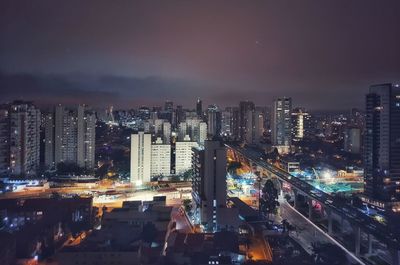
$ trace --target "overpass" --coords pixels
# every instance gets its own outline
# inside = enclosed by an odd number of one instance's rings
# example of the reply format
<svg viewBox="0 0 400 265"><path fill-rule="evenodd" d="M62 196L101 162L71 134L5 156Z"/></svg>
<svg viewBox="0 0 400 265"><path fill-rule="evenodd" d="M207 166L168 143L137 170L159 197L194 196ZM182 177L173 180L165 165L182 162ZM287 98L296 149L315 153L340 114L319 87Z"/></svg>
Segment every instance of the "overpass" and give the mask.
<svg viewBox="0 0 400 265"><path fill-rule="evenodd" d="M279 181L289 183L295 194L302 194L309 200L313 200L318 202L326 208L328 215L328 234L332 234L332 212L347 220L352 226L355 233L355 248L354 255L360 256L361 235L361 231L367 233L368 237L368 253L372 253L372 240L370 234L380 241L385 243L390 251L392 258L392 265L399 265L400 235L390 230L388 226L377 221L369 216L364 214L355 207L350 204L339 201L332 195L320 191L316 192L316 188L307 182L300 179L277 167L263 159L263 152L250 147L243 147L233 144L225 144L228 150L233 153L236 161L248 163L253 170L263 178L267 178L276 177ZM309 218L311 218L312 208L309 202ZM295 207L296 203L297 196L295 196Z"/></svg>

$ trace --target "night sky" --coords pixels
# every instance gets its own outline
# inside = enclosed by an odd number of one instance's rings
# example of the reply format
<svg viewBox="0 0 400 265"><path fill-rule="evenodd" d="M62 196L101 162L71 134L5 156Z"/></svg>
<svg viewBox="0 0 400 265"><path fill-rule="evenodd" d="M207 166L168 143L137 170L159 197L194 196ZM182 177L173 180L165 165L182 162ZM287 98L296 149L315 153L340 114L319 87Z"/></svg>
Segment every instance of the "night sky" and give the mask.
<svg viewBox="0 0 400 265"><path fill-rule="evenodd" d="M96 106L112 104L117 107L135 107L142 104L159 105L167 98L187 107L194 107L196 98L201 96L206 104L216 103L222 106L233 105L244 99L254 100L258 105L270 105L274 97L291 95L295 106L303 106L312 109L345 109L353 107L363 107L364 97L369 85L381 82L400 82L400 0L372 1L217 1L126 1L110 0L104 1L0 0L0 84L1 102L17 98L33 100L41 104L60 103L85 103Z"/></svg>

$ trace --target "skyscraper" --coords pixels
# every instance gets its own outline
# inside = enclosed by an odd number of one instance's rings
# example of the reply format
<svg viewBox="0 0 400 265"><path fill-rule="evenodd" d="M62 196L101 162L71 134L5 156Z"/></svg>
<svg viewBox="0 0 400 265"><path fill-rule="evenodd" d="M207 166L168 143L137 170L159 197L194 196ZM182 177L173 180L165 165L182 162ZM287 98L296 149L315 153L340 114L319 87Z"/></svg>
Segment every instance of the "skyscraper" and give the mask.
<svg viewBox="0 0 400 265"><path fill-rule="evenodd" d="M226 137L231 137L233 133L232 126L232 109L230 108L226 108L221 114L221 134Z"/></svg>
<svg viewBox="0 0 400 265"><path fill-rule="evenodd" d="M246 127L245 142L249 144L258 144L262 140L264 129L264 117L263 113L259 110L249 110L247 113L246 123Z"/></svg>
<svg viewBox="0 0 400 265"><path fill-rule="evenodd" d="M177 128L178 127L180 123L185 121L185 111L183 109L182 105L178 105L176 109L176 124L174 124L174 128Z"/></svg>
<svg viewBox="0 0 400 265"><path fill-rule="evenodd" d="M372 85L366 97L366 126L364 144L365 185L365 193L369 199L384 202L392 202L400 200L400 86L391 84ZM393 206L396 210L400 210L400 206ZM383 206L387 208L390 204Z"/></svg>
<svg viewBox="0 0 400 265"><path fill-rule="evenodd" d="M311 124L311 118L310 114L303 109L301 108L295 108L291 113L291 120L292 126L291 124L292 130L292 139L296 141L302 140L305 136L306 137L309 132L309 131Z"/></svg>
<svg viewBox="0 0 400 265"><path fill-rule="evenodd" d="M168 122L163 122L163 140L165 144L170 144L171 140L171 124Z"/></svg>
<svg viewBox="0 0 400 265"><path fill-rule="evenodd" d="M131 183L137 185L141 185L144 183L150 182L151 156L151 134L146 134L143 132L139 132L136 134L131 134L131 156L130 170L131 172L130 177Z"/></svg>
<svg viewBox="0 0 400 265"><path fill-rule="evenodd" d="M151 162L150 173L151 177L163 175L161 176L169 176L171 173L171 145L169 144L163 144L161 138L158 138L156 142L155 143L151 145Z"/></svg>
<svg viewBox="0 0 400 265"><path fill-rule="evenodd" d="M254 111L255 107L254 103L250 101L241 101L239 104L239 140L244 141L246 140L246 136L247 130L246 132L246 127L248 124L248 112L250 111Z"/></svg>
<svg viewBox="0 0 400 265"><path fill-rule="evenodd" d="M343 147L345 152L348 152L354 154L360 154L361 148L361 129L357 127L347 127L344 133L344 140Z"/></svg>
<svg viewBox="0 0 400 265"><path fill-rule="evenodd" d="M196 205L196 209L199 213L201 223L205 225L205 229L210 232L219 230L218 226L221 213L226 207L226 157L226 150L224 146L221 146L220 142L207 140L204 144L204 147L199 147L193 148L192 168L193 172L192 185L192 196Z"/></svg>
<svg viewBox="0 0 400 265"><path fill-rule="evenodd" d="M292 132L291 127L291 120L292 102L291 98L284 97L274 100L273 108L272 123L272 143L280 152L285 153L290 152L291 142L292 137L291 136Z"/></svg>
<svg viewBox="0 0 400 265"><path fill-rule="evenodd" d="M203 145L205 140L207 139L207 124L204 122L200 122L198 126L195 131L195 138L199 144Z"/></svg>
<svg viewBox="0 0 400 265"><path fill-rule="evenodd" d="M162 136L163 132L163 126L164 120L160 119L156 119L154 122L154 133L157 137Z"/></svg>
<svg viewBox="0 0 400 265"><path fill-rule="evenodd" d="M196 104L196 112L198 117L201 118L203 117L202 102L202 100L198 98Z"/></svg>
<svg viewBox="0 0 400 265"><path fill-rule="evenodd" d="M96 117L94 113L86 109L86 107L82 105L68 108L61 105L57 105L54 112L45 114L45 124L44 128L45 132L45 165L50 168L56 167L59 162L71 163L75 163L79 166L88 169L93 169L95 164L95 137Z"/></svg>
<svg viewBox="0 0 400 265"><path fill-rule="evenodd" d="M10 166L9 160L10 160L9 150L10 148L9 136L10 138L9 114L9 110L7 106L3 106L5 107L0 107L0 174L7 174Z"/></svg>
<svg viewBox="0 0 400 265"><path fill-rule="evenodd" d="M189 134L187 129L187 123L185 122L180 122L178 128L178 141L183 141L183 140L187 134L188 136Z"/></svg>
<svg viewBox="0 0 400 265"><path fill-rule="evenodd" d="M177 175L182 174L191 169L192 157L192 147L197 147L198 143L194 141L180 141L175 143L175 172Z"/></svg>
<svg viewBox="0 0 400 265"><path fill-rule="evenodd" d="M164 110L167 111L172 112L173 110L173 102L169 100L166 100L165 103Z"/></svg>
<svg viewBox="0 0 400 265"><path fill-rule="evenodd" d="M239 108L237 107L233 107L232 109L231 107L232 118L231 123L232 135L235 140L239 139L240 129L240 124L239 126L240 121L240 117Z"/></svg>
<svg viewBox="0 0 400 265"><path fill-rule="evenodd" d="M219 136L221 131L221 113L216 105L210 105L207 110L207 120L208 130L208 134L214 136Z"/></svg>
<svg viewBox="0 0 400 265"><path fill-rule="evenodd" d="M35 175L40 163L40 131L41 117L40 110L35 107L31 102L22 102L16 101L10 106L9 113L9 124L10 128L9 147L9 169L11 174L16 175Z"/></svg>

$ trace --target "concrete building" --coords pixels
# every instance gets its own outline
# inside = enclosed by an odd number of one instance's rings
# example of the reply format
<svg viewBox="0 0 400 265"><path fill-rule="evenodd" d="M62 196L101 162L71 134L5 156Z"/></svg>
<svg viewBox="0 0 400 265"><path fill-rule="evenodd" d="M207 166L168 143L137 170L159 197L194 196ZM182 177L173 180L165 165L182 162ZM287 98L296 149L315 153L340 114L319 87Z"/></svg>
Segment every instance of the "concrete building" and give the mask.
<svg viewBox="0 0 400 265"><path fill-rule="evenodd" d="M167 122L163 122L163 140L165 144L170 144L171 140L171 123Z"/></svg>
<svg viewBox="0 0 400 265"><path fill-rule="evenodd" d="M151 134L146 134L143 132L139 132L136 134L131 134L131 158L130 167L131 172L130 177L131 182L136 185L140 185L144 183L150 182L151 154Z"/></svg>
<svg viewBox="0 0 400 265"><path fill-rule="evenodd" d="M137 264L159 264L161 256L165 243L165 237L169 232L172 207L170 207L152 202L135 202L127 204L124 201L123 208L117 208L105 213L102 219L101 229L95 230L91 233L79 244L67 243L56 257L57 262L62 265L74 265L78 264L82 265L95 264L103 265L116 264L120 265ZM142 239L142 233L146 226L154 228L154 238L149 243Z"/></svg>
<svg viewBox="0 0 400 265"><path fill-rule="evenodd" d="M400 109L400 86L391 84L372 85L366 97L366 124L364 144L365 188L365 194L369 200L377 206L383 208L390 208L395 211L400 211Z"/></svg>
<svg viewBox="0 0 400 265"><path fill-rule="evenodd" d="M210 105L207 110L207 120L208 134L214 136L219 136L221 131L221 113L216 105Z"/></svg>
<svg viewBox="0 0 400 265"><path fill-rule="evenodd" d="M187 118L185 122L186 124L186 134L190 136L190 138L194 140L197 129L198 128L201 121L201 120L196 117L194 118ZM183 137L184 139L184 136Z"/></svg>
<svg viewBox="0 0 400 265"><path fill-rule="evenodd" d="M151 177L156 176L169 176L171 173L171 145L169 144L163 144L161 138L158 138L156 142L155 143L151 145L151 162L150 175Z"/></svg>
<svg viewBox="0 0 400 265"><path fill-rule="evenodd" d="M360 154L361 152L361 129L356 127L348 127L350 128L346 128L344 135L344 145L343 147L345 152L348 152L354 154Z"/></svg>
<svg viewBox="0 0 400 265"><path fill-rule="evenodd" d="M9 112L8 108L5 106L0 108L0 174L5 174L9 172L10 162L10 156L9 152L10 146L9 139L10 135L9 116Z"/></svg>
<svg viewBox="0 0 400 265"><path fill-rule="evenodd" d="M53 168L57 166L57 164L62 162L69 163L75 163L79 166L88 169L93 169L95 165L95 138L96 118L95 114L82 105L68 108L58 104L53 112L45 114L45 124L44 128L45 136L45 165L49 168Z"/></svg>
<svg viewBox="0 0 400 265"><path fill-rule="evenodd" d="M188 135L189 135L188 131L187 124L186 122L180 122L178 126L178 141L183 141L183 140L187 134Z"/></svg>
<svg viewBox="0 0 400 265"><path fill-rule="evenodd" d="M291 120L292 102L291 98L282 97L284 98L279 98L274 101L272 120L272 144L277 148L280 153L286 153L290 152L291 146L292 137Z"/></svg>
<svg viewBox="0 0 400 265"><path fill-rule="evenodd" d="M196 128L194 139L196 139L198 143L202 145L207 138L207 123L203 122L200 122L197 129Z"/></svg>
<svg viewBox="0 0 400 265"><path fill-rule="evenodd" d="M295 108L291 113L292 133L292 139L295 141L299 141L308 136L310 130L311 124L311 115L303 109L301 108Z"/></svg>
<svg viewBox="0 0 400 265"><path fill-rule="evenodd" d="M249 110L247 113L246 123L245 136L245 142L249 144L258 144L262 140L264 131L264 116L262 112L257 110Z"/></svg>
<svg viewBox="0 0 400 265"><path fill-rule="evenodd" d="M200 217L200 221L207 231L217 231L221 228L217 220L220 220L219 216L223 214L226 207L226 167L227 163L226 158L226 148L218 141L214 141L206 140L203 148L202 146L193 148L192 168L193 172L192 187L192 196L196 206L196 212Z"/></svg>
<svg viewBox="0 0 400 265"><path fill-rule="evenodd" d="M9 172L13 175L35 175L40 163L40 135L41 115L40 110L35 107L31 102L22 102L16 101L10 105L8 112L9 117Z"/></svg>
<svg viewBox="0 0 400 265"><path fill-rule="evenodd" d="M154 122L154 134L157 136L162 136L163 132L163 126L164 120L162 119L156 119Z"/></svg>
<svg viewBox="0 0 400 265"><path fill-rule="evenodd" d="M198 98L196 104L196 113L198 118L202 119L203 115L202 104L202 100Z"/></svg>
<svg viewBox="0 0 400 265"><path fill-rule="evenodd" d="M228 108L221 112L221 135L229 138L232 137L233 133L232 126L232 113L231 108Z"/></svg>
<svg viewBox="0 0 400 265"><path fill-rule="evenodd" d="M239 128L238 133L239 131L238 139L242 141L245 141L246 139L246 135L247 131L246 130L248 122L248 113L249 111L253 111L255 110L255 106L253 102L249 101L241 101L239 104Z"/></svg>
<svg viewBox="0 0 400 265"><path fill-rule="evenodd" d="M192 148L198 146L198 143L194 141L181 141L175 143L175 172L177 175L182 174L191 169L192 165Z"/></svg>

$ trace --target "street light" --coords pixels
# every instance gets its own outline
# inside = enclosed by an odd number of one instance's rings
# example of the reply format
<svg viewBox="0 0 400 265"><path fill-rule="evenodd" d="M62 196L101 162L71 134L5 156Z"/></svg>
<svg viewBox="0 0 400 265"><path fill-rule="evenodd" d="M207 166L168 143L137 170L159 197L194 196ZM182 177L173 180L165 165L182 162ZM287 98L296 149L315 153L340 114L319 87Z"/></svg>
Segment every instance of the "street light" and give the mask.
<svg viewBox="0 0 400 265"><path fill-rule="evenodd" d="M259 188L259 189L258 196L259 194L258 198L259 214L261 217L261 183L262 179L259 175L256 180L257 180Z"/></svg>

